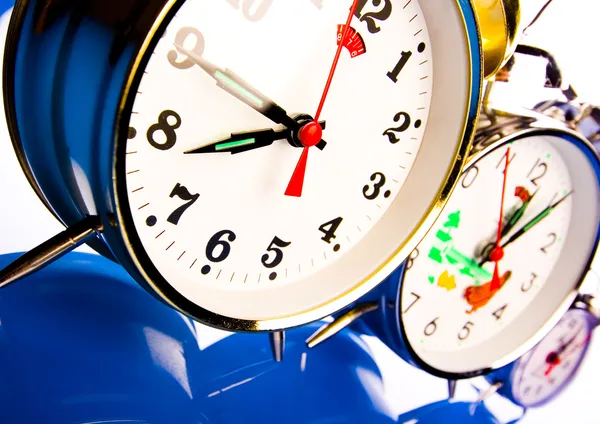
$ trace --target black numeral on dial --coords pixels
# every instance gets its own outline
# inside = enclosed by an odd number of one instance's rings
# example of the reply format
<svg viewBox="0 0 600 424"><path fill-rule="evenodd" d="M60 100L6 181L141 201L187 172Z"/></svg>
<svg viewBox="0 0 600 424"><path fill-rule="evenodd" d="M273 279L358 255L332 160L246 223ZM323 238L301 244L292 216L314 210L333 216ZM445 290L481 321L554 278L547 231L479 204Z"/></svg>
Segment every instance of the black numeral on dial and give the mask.
<svg viewBox="0 0 600 424"><path fill-rule="evenodd" d="M284 255L282 249L287 247L291 245L291 242L286 242L282 240L275 236L273 240L267 248L267 253L262 256L261 261L264 266L269 269L274 268L281 264L283 260ZM272 260L271 258L271 254L273 254Z"/></svg>
<svg viewBox="0 0 600 424"><path fill-rule="evenodd" d="M426 326L424 330L424 335L430 337L428 336L432 336L437 330L437 320L440 318L438 317L437 317Z"/></svg>
<svg viewBox="0 0 600 424"><path fill-rule="evenodd" d="M401 124L397 127L393 127L386 129L383 133L383 135L387 136L391 144L396 144L401 140L397 135L408 130L411 124L411 118L409 114L405 112L398 112L394 117L394 122Z"/></svg>
<svg viewBox="0 0 600 424"><path fill-rule="evenodd" d="M159 115L157 123L150 126L147 132L147 139L151 146L157 149L165 151L174 147L177 141L177 136L175 130L181 126L182 122L181 117L175 112L171 110L165 110ZM162 134L162 138L166 140L156 140L157 134Z"/></svg>
<svg viewBox="0 0 600 424"><path fill-rule="evenodd" d="M401 55L399 60L395 66L392 71L388 72L387 75L394 83L397 83L399 75L408 63L410 58L414 55L412 51L402 51ZM426 43L420 43L417 48L418 53L423 53L426 48Z"/></svg>
<svg viewBox="0 0 600 424"><path fill-rule="evenodd" d="M370 180L373 184L373 186L369 185L365 185L363 188L363 194L366 199L371 200L375 200L380 196L381 192L384 187L386 183L386 176L382 173L378 172L371 175ZM383 194L385 198L389 198L391 195L391 191L387 191Z"/></svg>
<svg viewBox="0 0 600 424"><path fill-rule="evenodd" d="M408 258L406 262L406 269L407 271L411 269L414 265L414 261L418 258L420 253L418 249L416 247L411 253Z"/></svg>
<svg viewBox="0 0 600 424"><path fill-rule="evenodd" d="M215 234L209 241L206 250L206 256L211 262L218 263L227 259L231 252L231 244L236 240L237 236L233 231L227 230L223 230Z"/></svg>
<svg viewBox="0 0 600 424"><path fill-rule="evenodd" d="M172 198L177 197L182 200L188 202L174 210L168 218L167 221L174 225L178 225L181 218L185 211L191 207L199 198L201 194L191 194L187 188L178 183L174 188L171 193L169 197Z"/></svg>
<svg viewBox="0 0 600 424"><path fill-rule="evenodd" d="M471 330L474 325L475 324L469 321L464 325L464 326L460 332L458 334L458 339L462 341L466 340L470 335L471 334Z"/></svg>
<svg viewBox="0 0 600 424"><path fill-rule="evenodd" d="M528 175L528 177L533 185L538 186L538 181L544 177L547 173L548 169L548 165L544 162L539 159L537 161Z"/></svg>
<svg viewBox="0 0 600 424"><path fill-rule="evenodd" d="M464 172L461 184L463 188L467 189L471 187L475 182L479 174L479 168L475 165L474 165L470 167Z"/></svg>
<svg viewBox="0 0 600 424"><path fill-rule="evenodd" d="M365 22L367 25L368 31L373 34L378 32L382 29L378 26L378 22L386 21L391 15L393 10L391 0L359 0L356 10L354 14L361 22ZM368 12L363 14L363 10L369 1L374 7L378 7L383 3L381 10Z"/></svg>
<svg viewBox="0 0 600 424"><path fill-rule="evenodd" d="M404 68L413 54L411 51L405 52L407 51L403 51L401 54L401 58L400 59L392 71L388 72L387 75L394 83L398 83L398 77L400 73Z"/></svg>
<svg viewBox="0 0 600 424"><path fill-rule="evenodd" d="M500 171L504 174L506 167L506 158L507 152L505 152L501 157L497 165L496 169L502 170ZM515 152L511 152L511 154L508 161L509 166L514 159L516 155L516 153Z"/></svg>
<svg viewBox="0 0 600 424"><path fill-rule="evenodd" d="M536 279L537 279L538 275L534 273L531 274L531 279L523 283L521 287L521 291L525 293L526 292L530 291L533 287Z"/></svg>
<svg viewBox="0 0 600 424"><path fill-rule="evenodd" d="M493 315L498 321L502 318L503 314L508 306L508 304L506 304L500 308L493 313Z"/></svg>
<svg viewBox="0 0 600 424"><path fill-rule="evenodd" d="M556 233L551 233L547 235L550 241L540 249L543 253L547 254L549 249L557 242L558 238Z"/></svg>
<svg viewBox="0 0 600 424"><path fill-rule="evenodd" d="M193 27L182 27L177 33L175 39L175 44L183 47L201 57L205 48L205 42L203 34L197 29ZM195 62L188 58L186 55L175 50L170 50L167 54L167 59L171 65L178 69L188 69L194 66ZM191 38L193 38L194 42L193 46L186 42Z"/></svg>
<svg viewBox="0 0 600 424"><path fill-rule="evenodd" d="M407 313L421 298L421 296L413 292L411 292L411 294L414 298L413 300L403 312L403 313Z"/></svg>
<svg viewBox="0 0 600 424"><path fill-rule="evenodd" d="M325 223L319 227L319 231L323 233L324 237L321 239L329 244L334 240L332 239L337 239L335 234L342 223L344 219L340 217Z"/></svg>

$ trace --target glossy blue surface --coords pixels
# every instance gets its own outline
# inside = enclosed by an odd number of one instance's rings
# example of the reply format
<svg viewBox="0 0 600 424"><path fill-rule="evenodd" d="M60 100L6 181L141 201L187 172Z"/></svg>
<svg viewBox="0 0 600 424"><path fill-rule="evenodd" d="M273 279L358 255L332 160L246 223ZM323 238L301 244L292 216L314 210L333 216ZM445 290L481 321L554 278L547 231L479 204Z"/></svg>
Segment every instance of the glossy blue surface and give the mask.
<svg viewBox="0 0 600 424"><path fill-rule="evenodd" d="M284 362L273 362L268 336L264 334L234 334L201 350L190 320L159 302L140 288L121 267L97 255L71 253L39 272L0 291L0 423L81 423L122 422L179 424L194 423L367 423L395 423L396 419L385 400L381 373L368 348L354 332L346 331L326 346L308 351L304 340L319 327L319 323L289 331ZM0 256L0 268L15 259L16 255Z"/></svg>
<svg viewBox="0 0 600 424"><path fill-rule="evenodd" d="M396 418L384 399L384 388L381 374L366 345L352 332L345 332L332 343L325 344L317 349L307 349L304 341L319 326L315 324L286 332L287 340L284 362L278 363L273 362L267 336L260 334L236 334L202 351L201 361L194 362L201 367L194 375L201 375L202 388L193 390L202 393L200 406L211 423L309 423L313 424L354 423L396 423Z"/></svg>
<svg viewBox="0 0 600 424"><path fill-rule="evenodd" d="M70 254L42 271L0 291L0 423L84 423L126 419L157 423L202 423L192 397L191 386L194 382L189 370L197 349L197 342L189 320L155 300L132 281L122 268L99 256ZM9 263L16 255L0 256L0 268Z"/></svg>
<svg viewBox="0 0 600 424"><path fill-rule="evenodd" d="M496 417L487 410L484 405L480 405L471 413L472 402L459 402L441 401L435 403L429 404L409 412L398 417L398 423L404 423L412 421L421 424L444 424L449 423L464 424L500 424Z"/></svg>

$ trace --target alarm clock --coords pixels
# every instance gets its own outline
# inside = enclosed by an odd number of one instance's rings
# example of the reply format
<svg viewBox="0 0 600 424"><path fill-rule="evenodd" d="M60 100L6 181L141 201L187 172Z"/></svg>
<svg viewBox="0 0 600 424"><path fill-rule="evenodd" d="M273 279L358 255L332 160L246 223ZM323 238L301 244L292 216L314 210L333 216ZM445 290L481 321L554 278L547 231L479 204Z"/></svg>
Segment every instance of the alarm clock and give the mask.
<svg viewBox="0 0 600 424"><path fill-rule="evenodd" d="M275 362L262 334L208 334L206 328L196 330L191 320L159 302L141 289L121 267L97 255L70 253L41 271L25 278L21 284L8 287L0 293L0 422L86 423L97 422L150 423L246 423L283 421L287 423L328 422L346 422L395 423L396 419L385 398L381 372L368 347L355 332L347 331L324 349L309 351L304 344L305 338L317 329L318 323L288 332L287 360L282 363ZM16 255L0 256L2 266L15 259Z"/></svg>
<svg viewBox="0 0 600 424"><path fill-rule="evenodd" d="M588 275L598 247L600 206L600 163L597 153L587 140L553 119L531 112L528 116L504 115L481 123L475 145L465 170L441 217L405 263L400 267L379 287L308 340L309 346L315 346L349 323L361 318L361 325L381 338L402 358L435 375L452 380L468 378L487 373L513 362L535 346L557 323L579 295L579 288Z"/></svg>
<svg viewBox="0 0 600 424"><path fill-rule="evenodd" d="M572 381L576 375L586 355L593 333L599 322L598 318L584 302L576 302L575 306L567 311L555 327L530 351L516 361L485 377L491 385L490 393L496 391L500 395L526 410L533 407L538 407L548 403L564 390Z"/></svg>
<svg viewBox="0 0 600 424"><path fill-rule="evenodd" d="M275 331L313 321L341 309L371 290L405 259L433 223L458 180L475 128L483 76L481 46L474 5L490 12L483 21L495 24L482 30L490 55L511 49L519 10L517 1L476 2L451 0L373 1L220 1L178 0L74 2L25 0L17 1L8 33L4 71L5 105L11 137L23 169L37 195L68 229L22 257L0 275L1 286L17 280L85 241L106 257L116 260L147 290L170 306L204 323L228 330ZM281 347L282 333L278 333L274 344Z"/></svg>

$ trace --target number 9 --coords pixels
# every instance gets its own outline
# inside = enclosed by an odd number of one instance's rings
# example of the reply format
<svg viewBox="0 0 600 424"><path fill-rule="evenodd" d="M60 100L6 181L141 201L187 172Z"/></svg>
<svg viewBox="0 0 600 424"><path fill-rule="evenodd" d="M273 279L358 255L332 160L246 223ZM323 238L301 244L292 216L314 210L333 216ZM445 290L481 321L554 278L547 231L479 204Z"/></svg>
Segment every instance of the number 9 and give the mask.
<svg viewBox="0 0 600 424"><path fill-rule="evenodd" d="M205 47L205 43L203 35L199 30L193 27L182 27L177 33L175 39L175 45L184 46L187 39L192 34L195 38L195 43L193 49L187 49L199 56L202 56ZM180 53L175 50L170 50L167 55L170 64L178 69L190 69L195 63L187 57L179 63L178 60Z"/></svg>

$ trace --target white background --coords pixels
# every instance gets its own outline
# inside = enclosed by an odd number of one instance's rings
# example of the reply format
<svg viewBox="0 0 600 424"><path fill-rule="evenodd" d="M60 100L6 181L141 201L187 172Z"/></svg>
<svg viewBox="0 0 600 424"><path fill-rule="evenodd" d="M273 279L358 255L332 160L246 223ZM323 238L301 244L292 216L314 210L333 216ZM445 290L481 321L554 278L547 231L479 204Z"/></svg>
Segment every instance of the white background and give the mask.
<svg viewBox="0 0 600 424"><path fill-rule="evenodd" d="M523 42L542 47L552 52L562 69L564 78L574 86L582 99L600 105L600 86L596 78L599 73L597 43L600 8L599 0L555 0L544 16L524 37ZM15 158L9 138L2 109L0 123L0 254L27 250L59 232L63 229L44 208L29 186ZM595 359L600 357L600 342L595 339L582 369L574 383L569 387L550 405L529 411L522 424L567 422L572 423L600 423L600 393L594 381L600 377L600 366ZM441 380L428 376L404 363L377 341L373 339L372 344L377 359L383 372L386 386L386 396L396 412L400 413L430 402L443 399L446 395L446 383ZM532 9L545 2L539 0L522 0L524 4L524 20L532 19ZM492 402L489 407L499 408L502 416L513 417L516 411L500 401ZM459 396L472 399L471 382L460 382ZM0 20L0 33L3 41L7 27L7 15ZM205 345L216 336L211 330L202 330ZM524 74L521 83L524 89L516 91L524 92L532 86L524 82L529 78ZM526 103L526 97L514 101ZM515 78L515 86L520 82Z"/></svg>

